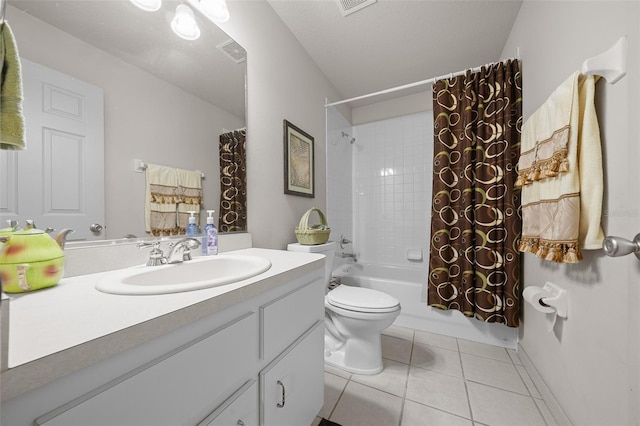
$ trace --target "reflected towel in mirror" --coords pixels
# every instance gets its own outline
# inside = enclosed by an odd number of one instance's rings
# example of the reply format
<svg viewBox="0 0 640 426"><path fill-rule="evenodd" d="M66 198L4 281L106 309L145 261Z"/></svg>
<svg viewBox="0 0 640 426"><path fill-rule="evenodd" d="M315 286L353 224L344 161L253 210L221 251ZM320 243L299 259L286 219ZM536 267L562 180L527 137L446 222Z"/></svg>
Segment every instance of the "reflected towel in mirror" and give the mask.
<svg viewBox="0 0 640 426"><path fill-rule="evenodd" d="M202 202L202 173L199 171L193 171L180 169L176 169L176 173L178 186L178 196L179 198L177 210L177 224L181 231L185 229L188 223L189 211L195 211L196 224L200 223L199 217L200 215L200 206Z"/></svg>
<svg viewBox="0 0 640 426"><path fill-rule="evenodd" d="M176 169L160 165L148 164L146 170L145 224L146 226L146 231L155 236L167 236L180 234L177 225L177 206L180 200L178 192L178 178Z"/></svg>

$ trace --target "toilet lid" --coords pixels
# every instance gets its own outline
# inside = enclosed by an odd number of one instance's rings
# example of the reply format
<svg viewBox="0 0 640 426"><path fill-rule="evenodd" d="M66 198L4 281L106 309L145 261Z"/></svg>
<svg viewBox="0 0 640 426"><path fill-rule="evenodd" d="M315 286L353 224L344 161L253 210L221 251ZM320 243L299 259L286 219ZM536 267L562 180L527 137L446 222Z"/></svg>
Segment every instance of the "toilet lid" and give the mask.
<svg viewBox="0 0 640 426"><path fill-rule="evenodd" d="M328 292L327 296L327 300L331 305L350 310L365 312L390 312L398 309L400 305L398 299L385 293L375 290L366 288L349 286L345 285L341 285Z"/></svg>

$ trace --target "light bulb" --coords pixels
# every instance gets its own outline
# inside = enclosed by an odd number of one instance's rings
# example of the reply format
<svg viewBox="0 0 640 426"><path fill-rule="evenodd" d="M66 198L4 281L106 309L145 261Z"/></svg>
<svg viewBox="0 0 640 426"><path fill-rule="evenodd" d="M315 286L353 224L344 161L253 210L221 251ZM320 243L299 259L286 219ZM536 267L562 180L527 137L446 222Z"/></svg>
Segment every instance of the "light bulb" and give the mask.
<svg viewBox="0 0 640 426"><path fill-rule="evenodd" d="M132 4L133 4L139 8L146 11L153 12L159 10L161 6L161 0L130 0Z"/></svg>
<svg viewBox="0 0 640 426"><path fill-rule="evenodd" d="M200 37L200 30L195 20L193 11L186 4L179 4L176 9L176 14L171 23L172 30L180 37L187 40L195 40Z"/></svg>
<svg viewBox="0 0 640 426"><path fill-rule="evenodd" d="M200 5L204 14L212 20L218 23L222 23L228 21L230 16L225 0L200 0Z"/></svg>

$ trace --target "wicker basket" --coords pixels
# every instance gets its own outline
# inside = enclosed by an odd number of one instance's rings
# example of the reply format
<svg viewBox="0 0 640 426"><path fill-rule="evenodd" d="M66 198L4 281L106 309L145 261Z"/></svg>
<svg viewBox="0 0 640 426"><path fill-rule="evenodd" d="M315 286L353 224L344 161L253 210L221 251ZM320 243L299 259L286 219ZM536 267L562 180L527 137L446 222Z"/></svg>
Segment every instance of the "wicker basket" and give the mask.
<svg viewBox="0 0 640 426"><path fill-rule="evenodd" d="M312 245L323 244L327 242L331 231L328 227L326 218L322 211L316 208L312 208L305 212L300 221L298 227L296 227L295 232L298 242L303 245ZM313 211L317 212L321 223L318 225L309 226L309 217Z"/></svg>

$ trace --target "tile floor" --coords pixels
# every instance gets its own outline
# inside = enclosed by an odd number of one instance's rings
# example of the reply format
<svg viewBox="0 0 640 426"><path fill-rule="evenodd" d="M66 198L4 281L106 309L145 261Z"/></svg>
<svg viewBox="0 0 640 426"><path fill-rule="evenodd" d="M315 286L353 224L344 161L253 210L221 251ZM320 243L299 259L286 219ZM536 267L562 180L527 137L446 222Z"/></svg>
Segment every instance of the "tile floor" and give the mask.
<svg viewBox="0 0 640 426"><path fill-rule="evenodd" d="M344 426L369 426L476 425L497 426L554 425L555 421L515 351L461 339L396 326L392 326L383 332L382 341L384 372L374 376L351 374L325 365L325 401L324 406L312 426L317 425L321 416Z"/></svg>

